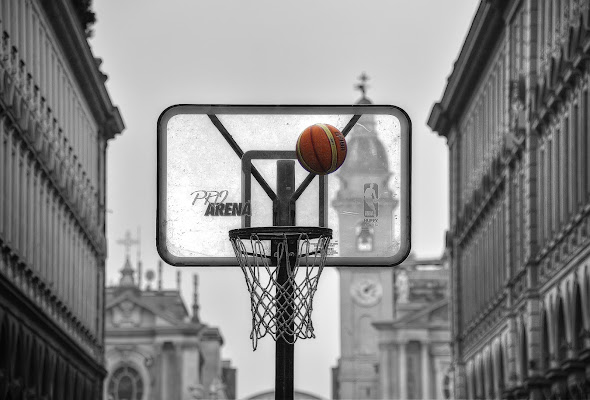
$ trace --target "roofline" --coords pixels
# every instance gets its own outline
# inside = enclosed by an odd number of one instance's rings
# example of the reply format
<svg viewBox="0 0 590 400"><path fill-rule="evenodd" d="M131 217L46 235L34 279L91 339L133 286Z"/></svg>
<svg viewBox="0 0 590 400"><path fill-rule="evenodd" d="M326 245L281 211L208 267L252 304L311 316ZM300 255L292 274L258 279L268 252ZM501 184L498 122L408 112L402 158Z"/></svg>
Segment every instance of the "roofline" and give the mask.
<svg viewBox="0 0 590 400"><path fill-rule="evenodd" d="M504 11L511 2L507 0L481 0L464 42L449 78L441 100L433 105L431 112L427 121L427 125L441 136L448 137L451 125L460 115L465 106L470 99L470 95L478 81L480 76L487 64L500 33L504 27Z"/></svg>
<svg viewBox="0 0 590 400"><path fill-rule="evenodd" d="M112 139L126 128L118 108L114 106L107 91L105 84L107 77L99 69L100 60L93 55L78 17L69 1L65 0L41 1L41 3L49 17L50 23L64 52L68 63L91 110L92 114L99 126L99 132L107 140Z"/></svg>
<svg viewBox="0 0 590 400"><path fill-rule="evenodd" d="M138 337L136 336L152 337L157 335L172 334L176 334L197 338L203 327L199 326L186 324L181 326L168 326L146 327L136 327L114 328L105 328L105 343L108 338L129 337ZM106 344L112 344L111 342Z"/></svg>
<svg viewBox="0 0 590 400"><path fill-rule="evenodd" d="M113 296L105 302L105 310L118 302L117 300L121 297L128 291L132 291L139 294L136 298L142 299L150 297L158 297L159 293L160 295L173 294L174 296L166 296L171 298L175 297L180 300L180 304L185 312L186 316L191 317L191 315L188 310L187 306L184 301L181 294L178 290L169 289L157 290L142 290L137 286L124 287L120 286L110 286L106 287L106 291L107 295ZM115 296L116 291L121 289L121 293L119 295ZM145 293L153 293L153 296L144 296ZM160 297L167 297L165 296L159 296Z"/></svg>
<svg viewBox="0 0 590 400"><path fill-rule="evenodd" d="M448 329L450 325L451 321L434 323L426 322L416 322L417 319L436 310L450 305L450 299L447 297L419 310L414 313L410 313L398 319L387 321L378 321L371 323L376 329L380 330L396 328L401 330L406 329L413 329L418 327L423 328L428 328L432 330L443 329ZM415 324L411 325L413 321Z"/></svg>
<svg viewBox="0 0 590 400"><path fill-rule="evenodd" d="M176 326L182 326L178 323L186 324L182 320L176 319L172 316L171 316L156 308L154 306L143 301L141 297L135 295L133 296L129 294L134 290L139 290L136 288L131 288L122 292L117 296L112 298L107 302L105 302L104 309L105 313L110 309L125 299L130 301L141 307L142 307L151 312L155 315L159 317Z"/></svg>

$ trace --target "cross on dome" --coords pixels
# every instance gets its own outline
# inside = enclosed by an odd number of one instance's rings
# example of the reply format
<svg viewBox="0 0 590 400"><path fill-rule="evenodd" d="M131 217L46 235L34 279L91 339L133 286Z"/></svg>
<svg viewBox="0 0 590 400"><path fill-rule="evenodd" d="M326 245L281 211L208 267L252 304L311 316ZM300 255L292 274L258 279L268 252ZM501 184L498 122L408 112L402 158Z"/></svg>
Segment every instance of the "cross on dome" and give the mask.
<svg viewBox="0 0 590 400"><path fill-rule="evenodd" d="M128 258L130 249L133 246L139 244L139 241L132 238L129 230L127 230L124 238L122 239L117 240L116 243L124 246L125 248L126 257Z"/></svg>
<svg viewBox="0 0 590 400"><path fill-rule="evenodd" d="M366 92L368 87L367 82L370 78L368 76L364 71L359 77L358 79L359 79L361 83L355 85L355 88L361 91L362 97L363 98L367 97L366 96Z"/></svg>

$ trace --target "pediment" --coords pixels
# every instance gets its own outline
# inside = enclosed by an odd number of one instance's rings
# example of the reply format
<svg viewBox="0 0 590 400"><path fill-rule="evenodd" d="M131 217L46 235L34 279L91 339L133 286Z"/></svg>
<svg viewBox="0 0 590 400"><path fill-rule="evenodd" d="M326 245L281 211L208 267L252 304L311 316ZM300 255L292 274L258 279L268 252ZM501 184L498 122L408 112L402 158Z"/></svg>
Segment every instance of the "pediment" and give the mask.
<svg viewBox="0 0 590 400"><path fill-rule="evenodd" d="M434 322L437 321L444 322L448 322L449 320L449 304L447 303L441 307L434 309L429 315L429 320Z"/></svg>
<svg viewBox="0 0 590 400"><path fill-rule="evenodd" d="M436 302L410 314L406 315L394 323L395 325L406 326L404 327L413 326L437 325L449 323L449 299L443 299L443 300Z"/></svg>
<svg viewBox="0 0 590 400"><path fill-rule="evenodd" d="M150 327L160 327L175 326L183 321L176 320L162 310L156 309L150 305L145 303L131 292L126 292L110 301L106 306L106 325L115 328Z"/></svg>

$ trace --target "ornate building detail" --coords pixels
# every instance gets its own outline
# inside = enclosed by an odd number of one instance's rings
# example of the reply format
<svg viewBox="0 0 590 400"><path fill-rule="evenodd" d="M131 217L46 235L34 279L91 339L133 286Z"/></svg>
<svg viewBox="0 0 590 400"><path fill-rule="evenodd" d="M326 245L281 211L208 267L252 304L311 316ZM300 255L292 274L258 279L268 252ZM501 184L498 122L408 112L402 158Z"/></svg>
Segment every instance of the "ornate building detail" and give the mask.
<svg viewBox="0 0 590 400"><path fill-rule="evenodd" d="M5 129L18 128L32 147L36 155L37 160L42 163L55 182L55 188L66 202L71 204L70 210L83 225L90 239L96 243L97 249L103 253L106 253L106 242L104 236L104 221L98 225L97 188L93 186L82 165L77 161L79 157L75 154L67 138L63 137L63 131L46 102L31 75L26 73L25 64L20 57L18 50L11 44L10 37L5 32L1 48L4 53L0 53L0 90L5 94L4 98L6 105L14 110L15 118L17 124L13 127L11 119L4 117L1 123L5 124Z"/></svg>
<svg viewBox="0 0 590 400"><path fill-rule="evenodd" d="M398 278L396 283L397 295L397 301L400 303L407 303L409 300L409 284L407 274L405 270L401 270L398 275Z"/></svg>
<svg viewBox="0 0 590 400"><path fill-rule="evenodd" d="M160 399L174 400L199 399L235 399L235 369L230 366L229 361L221 360L221 348L223 341L220 331L201 322L196 313L199 309L197 302L197 282L195 274L193 289L193 316L189 314L180 293L181 276L177 278L177 290L164 289L160 283L157 289L141 288L136 282L134 269L129 258L129 246L139 243L128 235L118 242L126 247L126 258L118 285L107 288L105 332L106 362L108 372L103 400ZM158 269L161 282L162 271L161 261Z"/></svg>
<svg viewBox="0 0 590 400"><path fill-rule="evenodd" d="M21 398L68 399L100 399L104 377L104 271L106 252L105 224L106 172L106 144L124 129L120 113L111 101L85 36L81 32L72 0L41 1L37 0L0 1L0 400Z"/></svg>
<svg viewBox="0 0 590 400"><path fill-rule="evenodd" d="M133 366L132 364L123 364L116 369L111 375L107 387L107 393L109 393L107 400L142 400L144 397L145 385L141 376Z"/></svg>

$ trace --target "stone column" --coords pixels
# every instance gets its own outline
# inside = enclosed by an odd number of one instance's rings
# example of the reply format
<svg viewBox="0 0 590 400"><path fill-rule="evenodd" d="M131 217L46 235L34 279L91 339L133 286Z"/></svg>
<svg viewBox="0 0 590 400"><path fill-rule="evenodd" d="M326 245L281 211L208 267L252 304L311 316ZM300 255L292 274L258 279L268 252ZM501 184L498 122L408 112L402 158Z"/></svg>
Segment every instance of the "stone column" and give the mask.
<svg viewBox="0 0 590 400"><path fill-rule="evenodd" d="M379 347L380 358L379 375L381 398L392 398L390 390L391 384L390 380L391 372L391 366L390 362L391 356L391 352L388 344L381 344Z"/></svg>
<svg viewBox="0 0 590 400"><path fill-rule="evenodd" d="M433 378L434 386L434 395L431 397L434 399L442 399L444 373L445 373L444 369L441 364L441 360L437 358L433 357L434 371L434 380Z"/></svg>
<svg viewBox="0 0 590 400"><path fill-rule="evenodd" d="M162 374L163 366L163 350L161 342L153 345L154 362L152 367L150 371L150 376L154 381L152 390L149 391L153 393L153 398L160 398L162 395L162 388L163 372Z"/></svg>
<svg viewBox="0 0 590 400"><path fill-rule="evenodd" d="M380 389L381 391L380 398L389 399L398 398L399 389L398 391L399 384L399 367L398 363L399 359L398 346L392 343L389 343L380 345Z"/></svg>
<svg viewBox="0 0 590 400"><path fill-rule="evenodd" d="M453 370L453 392L454 398L467 398L467 386L466 377L465 364L459 361L454 363Z"/></svg>
<svg viewBox="0 0 590 400"><path fill-rule="evenodd" d="M407 399L407 364L406 347L406 343L400 343L399 348L399 395L400 399Z"/></svg>
<svg viewBox="0 0 590 400"><path fill-rule="evenodd" d="M422 366L422 397L425 399L432 399L431 378L431 362L429 354L430 343L424 341L421 346Z"/></svg>

